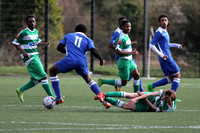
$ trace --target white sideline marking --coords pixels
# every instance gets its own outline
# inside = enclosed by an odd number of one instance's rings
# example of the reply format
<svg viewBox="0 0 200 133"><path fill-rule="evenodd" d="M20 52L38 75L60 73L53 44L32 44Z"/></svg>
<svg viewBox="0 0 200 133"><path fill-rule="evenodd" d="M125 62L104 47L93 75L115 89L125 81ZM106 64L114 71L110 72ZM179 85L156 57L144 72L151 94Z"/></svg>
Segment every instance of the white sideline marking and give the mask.
<svg viewBox="0 0 200 133"><path fill-rule="evenodd" d="M175 129L173 128L182 129L200 129L200 126L150 126L132 125L127 125L109 124L89 124L71 123L64 123L46 122L13 122L15 121L9 122L5 122L1 121L0 124L29 124L42 125L40 124L49 125L62 125L85 126L93 126L90 128L91 127L84 128L86 127L74 128L41 128L26 128L8 129L0 129L0 133L2 131L36 131L53 130L120 130L120 129L122 130L127 129L125 130L132 129ZM97 127L100 126L102 127Z"/></svg>
<svg viewBox="0 0 200 133"><path fill-rule="evenodd" d="M105 109L105 107L97 107L83 106L57 106L54 108L63 108L78 109ZM9 107L36 107L40 108L44 106L42 105L2 105L0 106ZM184 112L182 111L189 112L199 112L200 110L174 110L177 112L177 111ZM120 108L114 107L112 107L108 110L113 109L118 109Z"/></svg>

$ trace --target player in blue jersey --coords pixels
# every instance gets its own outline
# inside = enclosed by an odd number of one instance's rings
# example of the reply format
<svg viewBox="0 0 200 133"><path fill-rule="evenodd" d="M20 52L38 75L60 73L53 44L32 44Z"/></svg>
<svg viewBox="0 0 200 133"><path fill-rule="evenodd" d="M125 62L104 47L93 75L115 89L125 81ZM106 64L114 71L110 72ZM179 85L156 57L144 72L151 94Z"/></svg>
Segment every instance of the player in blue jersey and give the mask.
<svg viewBox="0 0 200 133"><path fill-rule="evenodd" d="M105 60L103 58L96 49L94 45L92 40L86 36L87 28L82 24L78 24L75 29L75 33L69 33L65 35L65 36L60 42L57 48L58 51L67 55L65 57L64 59L59 61L55 64L49 69L51 83L56 95L56 100L57 104L60 104L64 102L63 98L61 96L59 85L59 79L56 74L62 73L66 73L71 71L74 70L83 78L90 87L92 91L96 94L95 99L100 99L102 103L105 100L103 100L105 96L104 95L100 90L96 82L91 78L88 69L86 52L89 51L98 59L100 60L100 64L101 66L105 64ZM110 106L110 104L103 104L106 108Z"/></svg>
<svg viewBox="0 0 200 133"><path fill-rule="evenodd" d="M170 47L175 47L182 50L183 49L182 45L174 43L170 43L170 37L167 31L167 30L169 23L169 19L167 15L160 15L158 19L160 26L155 33L155 34L151 42L150 47L155 53L159 55L159 60L161 68L166 77L167 75L168 77L169 78L164 78L154 83L148 83L147 86L149 91L153 91L154 88L160 86L172 83L171 88L173 90L176 92L179 85L180 79L181 78L180 69L172 57L170 50ZM157 45L157 49L156 47L155 45Z"/></svg>
<svg viewBox="0 0 200 133"><path fill-rule="evenodd" d="M120 17L118 21L119 21L119 26L114 32L109 43L109 47L112 48L115 52L115 57L118 62L119 56L120 55L117 55L115 50L116 46L115 41L119 36L122 32L122 22L126 20L125 18L121 17ZM121 84L118 84L118 82L116 82L115 89L117 91L121 91ZM142 82L140 77L140 90L141 92L145 90L142 88ZM100 77L98 84L98 85L102 85L101 84L102 79ZM130 44L134 45L132 44L138 44L136 43L138 42L134 41ZM129 81L133 78L130 74L130 77L128 81ZM135 65L137 64L135 62L133 58L132 60ZM105 78L104 80L106 80Z"/></svg>

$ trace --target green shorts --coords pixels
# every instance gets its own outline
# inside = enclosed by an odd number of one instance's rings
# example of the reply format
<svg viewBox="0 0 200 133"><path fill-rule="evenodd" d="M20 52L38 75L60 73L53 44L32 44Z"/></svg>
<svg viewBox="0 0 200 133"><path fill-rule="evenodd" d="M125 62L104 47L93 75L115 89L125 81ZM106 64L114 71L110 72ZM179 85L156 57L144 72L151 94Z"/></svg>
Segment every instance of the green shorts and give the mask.
<svg viewBox="0 0 200 133"><path fill-rule="evenodd" d="M117 62L118 67L119 71L119 74L118 74L122 80L128 80L130 76L130 73L134 71L137 67L137 65L132 62L134 61L130 60L119 58L119 60Z"/></svg>
<svg viewBox="0 0 200 133"><path fill-rule="evenodd" d="M46 72L45 72L41 61L39 57L37 56L39 55L35 55L33 56L31 56L31 58L34 57L33 58L27 67L28 70L31 76L31 79L36 80L40 80L45 77L47 76Z"/></svg>

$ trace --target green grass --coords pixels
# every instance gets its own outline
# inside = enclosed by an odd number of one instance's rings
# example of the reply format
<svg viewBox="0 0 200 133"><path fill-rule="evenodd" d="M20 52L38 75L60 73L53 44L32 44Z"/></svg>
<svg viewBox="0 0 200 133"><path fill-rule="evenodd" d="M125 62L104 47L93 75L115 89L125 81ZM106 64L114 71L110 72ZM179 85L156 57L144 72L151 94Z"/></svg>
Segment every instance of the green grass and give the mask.
<svg viewBox="0 0 200 133"><path fill-rule="evenodd" d="M125 110L112 106L110 109L106 110L100 102L93 100L94 95L88 86L81 77L71 75L65 76L59 76L62 95L66 96L65 103L57 106L54 109L50 110L45 109L42 104L42 100L46 95L40 84L28 90L24 93L24 98L25 102L21 103L18 98L15 91L17 87L20 87L30 80L28 76L20 76L16 77L12 76L0 76L0 83L1 87L0 96L0 132L30 132L44 132L48 133L67 132L94 133L97 132L112 132L119 133L135 132L167 133L172 132L177 133L200 132L200 106L199 101L200 87L200 79L190 78L182 78L177 94L177 98L182 100L182 102L177 104L177 109L174 113L169 113L141 112L137 113ZM104 92L114 91L114 87L105 85L100 88ZM156 81L160 79L143 79L143 85L146 90L146 83ZM129 82L127 86L122 89L125 91L132 92L132 82ZM166 86L158 88L163 89L170 88L170 84ZM99 76L92 76L96 82ZM119 77L103 76L105 78L117 78Z"/></svg>

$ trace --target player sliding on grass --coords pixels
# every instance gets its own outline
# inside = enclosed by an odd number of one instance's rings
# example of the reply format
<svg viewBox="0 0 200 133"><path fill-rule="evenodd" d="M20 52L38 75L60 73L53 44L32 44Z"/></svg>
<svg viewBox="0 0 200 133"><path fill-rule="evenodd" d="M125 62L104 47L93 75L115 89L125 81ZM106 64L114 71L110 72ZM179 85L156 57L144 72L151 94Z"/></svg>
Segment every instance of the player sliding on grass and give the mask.
<svg viewBox="0 0 200 133"><path fill-rule="evenodd" d="M104 94L106 94L106 98L104 100L108 102L117 107L129 110L136 112L173 112L176 108L176 101L175 103L176 97L176 92L172 90L169 90L165 89L167 90L162 90L155 92L143 92L131 93L120 91L122 92L109 92ZM128 103L126 103L120 100L112 98L110 97L114 97L125 98L130 99Z"/></svg>
<svg viewBox="0 0 200 133"><path fill-rule="evenodd" d="M96 82L91 78L88 69L86 52L89 51L98 59L100 60L100 64L101 66L105 64L105 61L96 49L92 40L86 36L87 29L86 29L85 25L81 24L78 24L75 29L75 33L68 33L60 42L57 48L58 51L62 53L66 54L65 59L59 61L55 64L49 69L50 77L51 83L52 81L52 86L54 90L57 97L56 98L57 104L60 104L64 102L63 98L61 96L59 84L59 79L56 74L62 73L66 73L71 71L74 70L83 78L90 87L92 91L96 94L95 98L99 98L103 103L105 97L103 93L100 90ZM106 103L103 105L107 108L111 105Z"/></svg>
<svg viewBox="0 0 200 133"><path fill-rule="evenodd" d="M171 88L173 90L176 92L178 88L181 76L180 71L180 69L174 60L171 55L170 48L171 47L175 47L182 50L183 49L182 45L174 43L170 43L170 37L167 31L167 30L169 23L169 19L167 15L160 15L158 19L160 26L155 33L155 34L151 42L150 47L155 53L159 55L159 60L161 68L166 77L167 75L168 77L169 78L164 78L154 83L147 83L148 91L154 91L152 90L156 87L162 86L167 84L172 83ZM158 48L155 47L156 44Z"/></svg>
<svg viewBox="0 0 200 133"><path fill-rule="evenodd" d="M125 20L122 23L122 28L123 32L120 35L115 41L116 45L117 43L116 50L116 54L120 55L119 56L117 63L119 71L119 75L121 79L105 79L99 78L98 83L99 87L105 84L116 86L125 86L127 83L129 79L130 75L134 78L133 87L134 85L134 92L140 91L140 77L139 72L137 68L137 66L132 60L132 55L137 55L138 53L138 51L137 50L132 48L131 41L128 35L130 33L131 29L131 24L129 21Z"/></svg>
<svg viewBox="0 0 200 133"><path fill-rule="evenodd" d="M39 55L38 50L37 52L37 47L42 45L43 46L50 46L50 43L46 42L41 42L38 32L35 28L36 24L36 21L34 16L27 16L26 19L26 23L28 27L20 32L16 37L13 42L12 42L15 46L20 52L21 57L23 60L31 76L30 80L27 84L22 87L17 89L16 91L19 98L21 102L24 102L23 95L24 92L29 89L33 87L37 84L41 82L42 82L42 86L46 92L49 96L54 96L49 85L46 72L45 72L42 64L40 59L38 55Z"/></svg>

